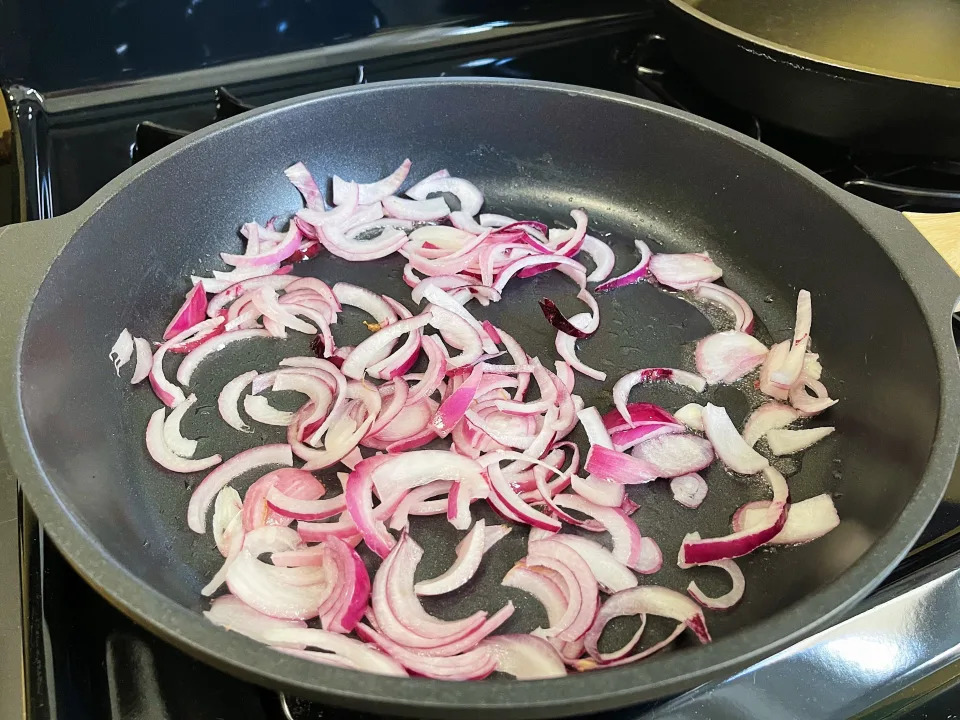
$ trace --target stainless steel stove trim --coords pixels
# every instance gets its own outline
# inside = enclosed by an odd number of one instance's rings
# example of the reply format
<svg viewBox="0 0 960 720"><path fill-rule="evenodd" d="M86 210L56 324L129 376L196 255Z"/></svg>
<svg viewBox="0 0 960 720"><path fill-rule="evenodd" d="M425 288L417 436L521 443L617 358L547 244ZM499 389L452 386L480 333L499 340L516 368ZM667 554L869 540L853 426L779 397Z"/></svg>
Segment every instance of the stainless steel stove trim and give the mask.
<svg viewBox="0 0 960 720"><path fill-rule="evenodd" d="M842 720L876 708L914 682L960 660L960 641L955 620L960 616L960 554L955 554L882 589L855 609L854 614L823 631L727 679L703 685L664 704L642 718L646 720L676 720L696 718L715 720L740 720L744 718L776 718L780 720Z"/></svg>
<svg viewBox="0 0 960 720"><path fill-rule="evenodd" d="M598 29L609 27L610 31L622 32L639 19L649 17L649 9L634 13L623 13L530 23L494 22L410 28L376 34L368 37L325 47L149 78L128 83L46 93L44 107L48 113L63 113L167 95L201 90L276 77L291 76L301 73L339 66L344 66L426 50L434 51L448 47L461 48L479 43L506 39L529 34L538 34L585 28Z"/></svg>

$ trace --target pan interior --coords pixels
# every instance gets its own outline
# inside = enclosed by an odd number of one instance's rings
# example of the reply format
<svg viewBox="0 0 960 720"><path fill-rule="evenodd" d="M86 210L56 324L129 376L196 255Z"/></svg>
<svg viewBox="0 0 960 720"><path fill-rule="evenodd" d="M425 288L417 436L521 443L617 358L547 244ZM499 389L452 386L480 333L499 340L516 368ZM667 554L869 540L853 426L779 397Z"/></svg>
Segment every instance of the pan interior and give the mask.
<svg viewBox="0 0 960 720"><path fill-rule="evenodd" d="M452 84L396 87L315 100L258 115L194 142L137 177L89 219L53 265L33 305L22 349L22 407L34 451L50 485L73 520L95 538L111 562L191 611L205 607L198 592L221 562L209 535L197 536L185 527L185 505L200 476L176 476L159 470L146 455L143 436L147 418L159 405L147 386L132 387L116 376L106 354L121 329L157 339L193 275L221 268L219 251L239 252L238 224L296 211L301 202L281 171L300 159L321 179L336 174L363 182L379 178L410 156L415 180L441 167L475 182L485 193L487 210L569 225L569 210L580 206L589 213L591 231L610 243L617 253L617 274L636 263L635 237L667 252L708 250L725 272L724 281L751 302L763 341L786 339L791 331L796 293L802 287L813 292L814 344L826 368L825 384L841 402L816 422L835 425L838 431L799 459L782 462L795 500L833 492L842 521L837 531L807 546L758 552L740 561L747 579L747 597L734 611L707 614L712 632L720 639L785 609L834 580L884 535L915 491L932 446L938 407L939 377L929 332L912 293L889 258L855 220L813 185L746 145L722 140L715 132L652 108L554 89ZM691 343L713 330L705 315L683 299L642 283L601 296L602 331L580 345L583 358L609 373L605 384L578 377L577 390L587 404L609 409L611 384L624 372L647 366L691 366ZM724 592L725 578L710 568L681 572L674 562L683 534L697 529L705 536L728 533L731 514L742 502L762 497L759 486L712 467L707 475L710 491L700 510L687 510L673 501L665 481L631 489L641 530L659 541L665 568L640 582L683 589L693 577L708 592ZM281 437L265 428L243 437L225 427L216 411L216 396L226 380L249 369L270 369L279 357L306 352L306 337L294 337L283 345L267 340L231 350L196 371L199 412L184 421L185 435L201 438L197 455L225 454ZM475 313L501 325L550 366L556 358L551 331L535 302L549 295L567 312L578 311L571 283L553 273L510 285L502 302ZM540 608L525 595L498 586L505 571L523 552L526 532L518 528L488 557L478 579L462 591L427 603L429 610L453 618L481 607L494 611L509 597L520 608L505 630L526 632L544 621ZM331 282L344 279L390 295L413 309L398 259L350 264L325 255L295 269ZM692 400L724 404L738 424L759 399L748 388L716 387L697 398L663 385L634 390L634 395L675 409ZM456 533L442 518L415 521L413 535L427 549L421 576L433 576L451 561ZM347 311L334 331L342 344L362 337L360 316ZM270 653L242 658L252 668L269 668ZM655 674L656 657L641 672Z"/></svg>
<svg viewBox="0 0 960 720"><path fill-rule="evenodd" d="M717 21L760 40L820 61L890 76L956 86L960 86L960 44L955 40L960 34L960 6L950 0L926 0L904 3L893 0L869 0L852 3L838 3L827 0L691 0L688 4Z"/></svg>

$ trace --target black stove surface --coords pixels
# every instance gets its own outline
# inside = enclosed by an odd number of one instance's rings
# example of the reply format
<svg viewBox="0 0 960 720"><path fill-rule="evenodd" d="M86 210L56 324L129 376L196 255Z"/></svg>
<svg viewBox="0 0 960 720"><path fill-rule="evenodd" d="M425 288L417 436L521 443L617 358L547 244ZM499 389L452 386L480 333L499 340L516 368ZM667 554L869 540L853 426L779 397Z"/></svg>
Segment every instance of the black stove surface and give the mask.
<svg viewBox="0 0 960 720"><path fill-rule="evenodd" d="M726 124L782 150L852 192L902 210L960 209L960 165L930 159L865 156L765 124L709 96L671 62L651 12L616 16L613 3L590 14L523 23L478 22L456 42L401 55L372 46L351 61L246 78L229 68L212 68L202 83L192 76L179 92L159 92L177 85L175 76L122 91L122 102L110 102L110 91L80 93L44 96L21 85L7 84L14 128L13 153L4 153L3 124L0 120L0 223L51 216L74 208L126 167L187 133L243 110L303 93L365 81L437 75L486 75L533 78L599 87L678 106ZM0 608L18 571L22 581L25 712L27 720L209 720L333 720L374 717L300 701L232 678L184 655L128 620L85 584L44 535L29 507L0 480ZM928 668L902 690L891 681L887 692L876 691L887 677L875 668L855 682L856 658L846 657L848 667L831 679L849 689L864 686L858 702L830 705L828 689L821 709L769 714L771 705L712 704L706 698L751 698L748 685L764 677L761 666L666 703L604 714L602 720L628 720L659 717L943 717L931 702L945 703L958 675L947 649L960 644L960 631L930 627L929 637L895 635L893 642L919 648L916 665ZM921 612L908 603L920 589L960 573L953 565L960 543L960 477L955 476L945 498L914 550L857 615L833 629L849 640L885 626L887 615ZM812 647L804 644L762 664L781 678L803 679ZM164 73L204 65L193 57L172 59ZM370 31L366 4L356 3L358 35ZM21 627L0 619L0 641L6 646ZM307 13L310 2L284 4L265 1L263 11L290 6ZM94 76L79 66L73 79L59 82L55 90ZM0 715L8 718L5 693L0 681ZM198 9L211 0L189 0L183 10ZM14 671L0 656L0 678ZM21 546L14 558L10 537Z"/></svg>

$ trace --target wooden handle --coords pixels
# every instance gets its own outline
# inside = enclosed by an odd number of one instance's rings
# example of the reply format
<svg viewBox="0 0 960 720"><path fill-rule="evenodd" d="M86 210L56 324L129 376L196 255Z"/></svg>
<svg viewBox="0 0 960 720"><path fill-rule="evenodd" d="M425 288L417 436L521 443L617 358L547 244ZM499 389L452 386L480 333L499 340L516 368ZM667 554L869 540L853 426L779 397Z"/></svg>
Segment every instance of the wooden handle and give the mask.
<svg viewBox="0 0 960 720"><path fill-rule="evenodd" d="M940 254L956 272L960 275L960 212L944 213L923 213L905 212L904 215Z"/></svg>

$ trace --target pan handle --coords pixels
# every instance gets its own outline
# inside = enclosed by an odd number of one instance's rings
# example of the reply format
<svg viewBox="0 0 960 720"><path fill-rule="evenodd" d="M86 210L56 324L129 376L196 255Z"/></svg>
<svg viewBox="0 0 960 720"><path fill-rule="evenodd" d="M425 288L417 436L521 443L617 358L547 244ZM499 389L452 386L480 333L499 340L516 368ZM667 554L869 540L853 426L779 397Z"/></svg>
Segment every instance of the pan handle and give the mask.
<svg viewBox="0 0 960 720"><path fill-rule="evenodd" d="M904 212L903 214L907 219L939 253L956 272L960 275L960 212L944 213L928 213Z"/></svg>

